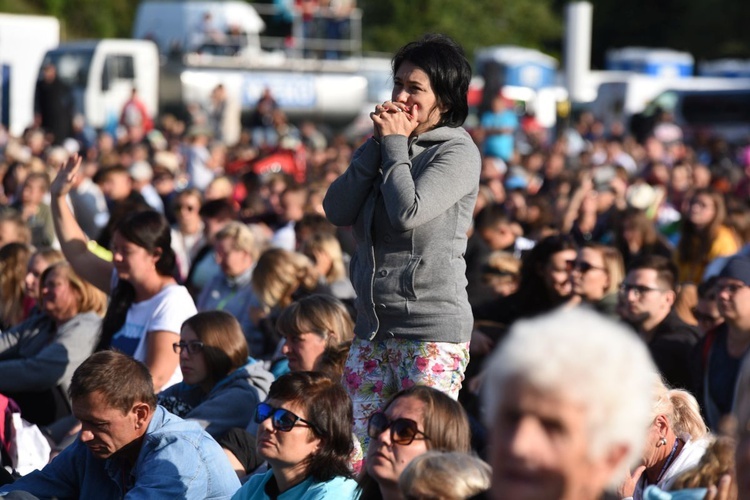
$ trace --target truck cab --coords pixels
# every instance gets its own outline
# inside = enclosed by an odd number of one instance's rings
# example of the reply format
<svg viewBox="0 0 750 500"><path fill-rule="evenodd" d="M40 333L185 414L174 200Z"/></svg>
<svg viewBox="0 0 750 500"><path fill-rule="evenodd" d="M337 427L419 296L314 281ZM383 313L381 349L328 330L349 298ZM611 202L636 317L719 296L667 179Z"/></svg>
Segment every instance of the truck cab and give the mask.
<svg viewBox="0 0 750 500"><path fill-rule="evenodd" d="M117 124L124 104L129 100L135 87L150 116L157 115L158 104L159 56L154 42L146 41L105 39L75 42L61 45L47 52L44 58L43 65L51 63L56 66L59 78L69 86L73 93L76 111L84 115L88 124L96 129L109 128Z"/></svg>

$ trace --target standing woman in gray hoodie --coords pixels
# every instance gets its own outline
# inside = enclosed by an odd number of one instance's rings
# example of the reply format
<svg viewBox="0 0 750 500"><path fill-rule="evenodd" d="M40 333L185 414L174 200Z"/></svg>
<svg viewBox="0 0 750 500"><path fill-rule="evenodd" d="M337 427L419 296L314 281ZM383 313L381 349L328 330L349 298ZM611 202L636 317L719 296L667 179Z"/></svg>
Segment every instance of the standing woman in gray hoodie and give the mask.
<svg viewBox="0 0 750 500"><path fill-rule="evenodd" d="M467 94L472 71L459 45L445 35L428 35L401 48L393 58L393 99L375 107L372 116L374 135L357 150L348 169L330 186L323 204L328 219L337 226L352 226L357 246L350 265L350 276L357 294L355 336L344 373L344 383L354 403L355 431L366 450L366 419L396 393L415 384L432 386L457 399L466 366L473 319L467 296L464 254L478 188L481 165L480 154L470 135L461 127L468 113Z"/></svg>

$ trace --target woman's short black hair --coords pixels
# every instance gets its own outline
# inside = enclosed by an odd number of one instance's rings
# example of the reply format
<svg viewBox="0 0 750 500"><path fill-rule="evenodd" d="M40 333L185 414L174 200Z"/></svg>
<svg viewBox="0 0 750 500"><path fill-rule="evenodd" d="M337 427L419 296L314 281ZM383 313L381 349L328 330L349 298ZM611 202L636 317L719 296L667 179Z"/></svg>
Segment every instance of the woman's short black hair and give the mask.
<svg viewBox="0 0 750 500"><path fill-rule="evenodd" d="M392 67L394 76L404 61L410 62L421 69L428 75L432 89L437 98L438 104L443 106L445 110L442 114L438 125L442 126L457 127L461 126L468 115L468 108L467 97L471 75L471 67L465 56L462 48L448 36L441 34L427 34L419 40L411 42L399 49L392 61Z"/></svg>

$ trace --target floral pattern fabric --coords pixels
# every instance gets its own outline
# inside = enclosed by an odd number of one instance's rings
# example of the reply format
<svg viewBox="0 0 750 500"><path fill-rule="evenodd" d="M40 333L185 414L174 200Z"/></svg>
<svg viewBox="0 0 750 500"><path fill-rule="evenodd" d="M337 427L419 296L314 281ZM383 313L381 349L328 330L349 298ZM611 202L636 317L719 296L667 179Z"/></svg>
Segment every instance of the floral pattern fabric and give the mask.
<svg viewBox="0 0 750 500"><path fill-rule="evenodd" d="M382 409L388 399L401 390L416 385L426 385L442 391L454 399L457 399L469 358L469 343L427 342L414 340L394 339L371 341L355 338L351 347L344 370L344 385L352 400L355 420L354 431L366 453L368 441L367 432L367 420L371 414Z"/></svg>

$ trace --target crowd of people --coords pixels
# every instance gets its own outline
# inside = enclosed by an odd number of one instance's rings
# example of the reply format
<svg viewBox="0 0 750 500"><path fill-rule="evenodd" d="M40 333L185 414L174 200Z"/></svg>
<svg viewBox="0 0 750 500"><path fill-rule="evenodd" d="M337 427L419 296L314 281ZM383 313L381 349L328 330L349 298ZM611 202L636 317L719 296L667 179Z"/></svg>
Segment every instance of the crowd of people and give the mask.
<svg viewBox="0 0 750 500"><path fill-rule="evenodd" d="M5 136L0 167L0 403L45 431L55 456L43 469L18 478L10 456L11 435L0 426L0 454L7 472L0 494L10 498L296 498L699 499L750 499L750 180L749 150L704 135L688 136L665 113L640 143L617 123L607 127L586 111L554 134L516 116L512 102L495 95L472 131L464 129L471 69L458 44L441 35L430 35L402 47L393 58L393 98L375 107L368 137L330 136L312 122L294 127L275 106L261 128L242 130L235 144L216 138L207 125L162 116L147 135L142 120L124 120L116 137L102 130L93 142L49 128L30 127L21 138ZM259 167L278 154L291 154L302 171Z"/></svg>

